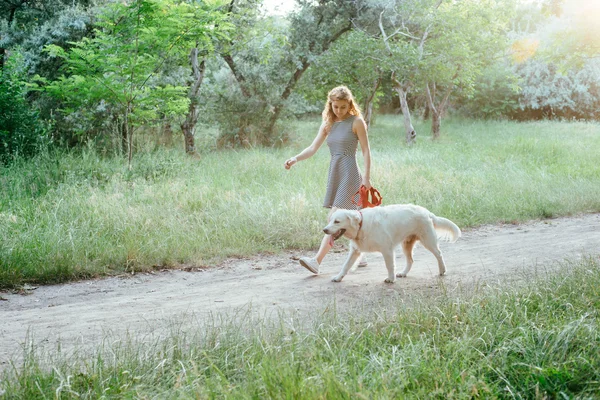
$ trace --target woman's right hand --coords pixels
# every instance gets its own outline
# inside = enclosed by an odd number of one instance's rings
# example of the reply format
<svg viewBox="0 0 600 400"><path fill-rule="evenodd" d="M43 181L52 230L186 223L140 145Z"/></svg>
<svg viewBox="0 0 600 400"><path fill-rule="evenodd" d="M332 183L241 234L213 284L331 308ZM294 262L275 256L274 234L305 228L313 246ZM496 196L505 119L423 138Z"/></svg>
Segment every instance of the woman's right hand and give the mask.
<svg viewBox="0 0 600 400"><path fill-rule="evenodd" d="M285 161L284 165L285 169L289 170L293 165L297 163L297 161L298 161L296 157L292 157Z"/></svg>

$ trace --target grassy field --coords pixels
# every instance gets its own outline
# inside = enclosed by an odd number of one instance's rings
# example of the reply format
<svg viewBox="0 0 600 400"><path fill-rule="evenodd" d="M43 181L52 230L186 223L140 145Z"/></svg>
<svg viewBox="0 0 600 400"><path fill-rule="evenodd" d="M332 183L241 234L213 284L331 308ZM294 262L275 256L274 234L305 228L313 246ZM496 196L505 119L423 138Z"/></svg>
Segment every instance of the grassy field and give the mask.
<svg viewBox="0 0 600 400"><path fill-rule="evenodd" d="M563 265L565 274L546 274L542 271L523 273L518 285L486 286L450 297L445 293L436 298L417 297L409 309L400 301L391 307L341 315L333 307L309 320L301 316L288 315L276 321L252 317L252 312L229 319L210 320L187 330L179 329L180 323L173 325L173 333L165 337L131 338L127 341L110 338L92 355L73 352L42 354L32 347L25 348L25 362L0 374L0 399L11 399L285 399L497 399L600 399L600 267L598 260L588 259L576 264Z"/></svg>
<svg viewBox="0 0 600 400"><path fill-rule="evenodd" d="M294 141L290 147L282 149L216 150L207 146L199 159L186 157L179 148L137 153L130 171L124 159L100 157L93 149L44 156L0 170L0 289L16 288L25 283L53 283L101 275L186 265L206 265L226 258L291 249L315 248L319 242L327 211L322 207L329 156L326 148L287 172L283 167L284 160L297 153L312 141L319 123L317 119L292 124ZM451 219L463 228L502 221L515 222L533 219L600 211L600 164L597 159L600 142L600 123L536 122L532 123L453 121L444 124L442 140L431 142L426 125L417 125L418 145L408 148L403 143L400 117L379 117L370 132L373 159L372 182L383 194L385 204L413 202L425 206L435 213Z"/></svg>
<svg viewBox="0 0 600 400"><path fill-rule="evenodd" d="M0 399L183 399L212 398L443 399L500 398L525 399L600 398L600 263L596 257L564 264L560 274L546 274L542 265L501 286L484 286L451 295L441 286L438 297L416 297L408 308L404 302L344 315L330 304L312 315L283 315L278 319L256 317L255 313L216 316L186 329L176 323L167 337L106 338L104 345L93 351L44 351L25 344L23 361L0 371ZM326 149L287 172L282 162L312 141L317 122L296 122L296 139L291 148L216 151L210 147L195 160L174 149L139 153L130 172L122 159L99 157L94 150L45 156L0 170L0 288L13 288L25 283L45 283L166 266L213 263L228 257L317 246L326 212L321 206L329 157ZM600 211L600 125L588 123L539 122L533 123L448 121L441 141L433 142L423 135L416 146L407 149L401 142L400 119L381 116L370 133L374 162L372 182L383 193L385 204L411 202L420 204L464 227ZM418 132L427 132L427 126L417 125Z"/></svg>

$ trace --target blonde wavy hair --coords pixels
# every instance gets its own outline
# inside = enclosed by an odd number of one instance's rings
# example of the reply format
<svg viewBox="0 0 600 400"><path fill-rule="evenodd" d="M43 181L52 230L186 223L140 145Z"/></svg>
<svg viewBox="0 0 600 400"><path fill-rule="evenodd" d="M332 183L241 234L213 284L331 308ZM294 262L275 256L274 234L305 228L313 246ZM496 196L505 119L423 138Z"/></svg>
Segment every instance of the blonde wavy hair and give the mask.
<svg viewBox="0 0 600 400"><path fill-rule="evenodd" d="M328 94L324 109L322 115L324 126L324 132L328 134L337 117L334 113L332 107L332 102L339 100L347 100L349 103L349 108L348 113L351 115L362 117L362 114L350 90L345 86L339 86L332 89Z"/></svg>

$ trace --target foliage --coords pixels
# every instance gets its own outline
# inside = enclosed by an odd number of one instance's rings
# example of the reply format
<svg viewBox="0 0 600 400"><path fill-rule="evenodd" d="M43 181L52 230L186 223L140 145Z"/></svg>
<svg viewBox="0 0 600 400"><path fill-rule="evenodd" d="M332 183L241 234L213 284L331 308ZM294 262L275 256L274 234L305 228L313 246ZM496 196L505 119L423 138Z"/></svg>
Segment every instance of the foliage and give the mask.
<svg viewBox="0 0 600 400"><path fill-rule="evenodd" d="M568 70L563 70L560 66L537 57L533 57L517 63L502 61L494 64L483 70L483 75L476 80L476 90L469 94L462 94L453 105L466 116L480 118L510 118L521 120L552 118L583 119L598 119L600 106L600 66L592 59L580 67L573 66Z"/></svg>
<svg viewBox="0 0 600 400"><path fill-rule="evenodd" d="M69 6L79 5L85 7L92 3L88 0L38 0L20 1L0 0L0 14L2 18L8 20L11 24L15 24L15 28L23 30L30 29L35 29L35 25L44 23L62 10Z"/></svg>
<svg viewBox="0 0 600 400"><path fill-rule="evenodd" d="M0 0L0 68L7 59L11 51L18 49L23 54L28 73L51 74L57 65L48 59L44 59L41 51L44 45L52 43L61 43L66 44L67 41L81 38L89 22L89 16L86 10L90 4L90 0L34 0L22 1Z"/></svg>
<svg viewBox="0 0 600 400"><path fill-rule="evenodd" d="M494 119L501 118L506 118L512 116L517 115L520 109L519 102L520 81L514 66L507 62L501 61L488 66L483 70L481 75L477 77L474 83L474 90L469 93L458 97L454 103L454 107L463 115L472 118Z"/></svg>
<svg viewBox="0 0 600 400"><path fill-rule="evenodd" d="M252 7L256 0L236 1L233 10L233 20L236 25L236 33L228 43L224 44L221 53L237 84L236 88L220 88L216 90L221 99L215 104L216 110L224 110L225 116L219 121L223 129L223 142L233 144L242 144L249 146L254 143L264 145L280 145L288 139L284 129L276 127L279 119L286 114L286 108L301 77L314 62L335 42L346 32L350 31L352 27L351 21L357 16L360 1L330 0L318 2L308 1L299 1L296 10L283 21L275 17L263 18Z"/></svg>
<svg viewBox="0 0 600 400"><path fill-rule="evenodd" d="M20 46L27 74L38 74L37 83L48 91L29 94L27 100L38 108L44 119L54 118L54 136L57 142L73 145L93 140L121 144L125 149L137 127L168 122L176 126L189 101L186 92L190 85L188 53L197 44L207 73L198 99L201 123L220 130L220 145L268 146L289 144L290 133L281 118L320 110L326 90L341 83L350 87L364 107L377 78L383 78L374 99L385 109L390 109L392 90L401 87L410 107L425 105L427 82L435 105L451 104L469 116L524 119L552 117L597 118L598 101L596 59L598 45L596 19L598 7L582 0L527 2L515 0L456 1L422 0L355 0L299 1L295 11L285 16L264 15L260 0L211 1L174 3L164 0L139 0L128 2L100 2L95 7L87 0L42 0L20 1L0 0L0 52L7 57ZM519 77L520 94L515 95L515 76Z"/></svg>
<svg viewBox="0 0 600 400"><path fill-rule="evenodd" d="M519 76L521 89L519 99L519 105L522 112L512 114L519 118L540 118L544 117L551 118L557 117L570 118L592 118L596 119L600 117L600 65L593 61L588 62L580 69L572 69L568 71L562 72L557 65L535 59L531 59L526 62L517 66L516 72Z"/></svg>
<svg viewBox="0 0 600 400"><path fill-rule="evenodd" d="M470 0L461 2L443 2L439 7L432 22L429 35L424 45L424 55L420 68L421 82L435 82L438 88L453 89L469 94L475 90L476 79L480 76L485 66L502 52L505 47L506 35L513 10L511 1L505 1L487 0L483 2Z"/></svg>
<svg viewBox="0 0 600 400"><path fill-rule="evenodd" d="M54 44L66 48L70 47L69 42L79 40L86 35L91 33L89 29L94 9L88 0L63 1L59 0L42 0L20 1L0 0L0 66L16 53L21 56L24 68L23 80L30 82L32 76L37 74L46 78L56 79L63 60L48 56L43 50L45 45ZM39 109L39 115L44 119L53 121L53 134L55 138L63 139L68 136L62 128L63 117L56 119L57 100L43 94L29 92L27 99L30 107Z"/></svg>
<svg viewBox="0 0 600 400"><path fill-rule="evenodd" d="M108 4L100 15L93 36L76 43L73 48L67 51L58 46L48 46L48 52L63 59L67 62L66 75L52 82L43 81L45 90L64 101L63 113L70 114L78 113L82 117L92 118L98 109L110 116L123 130L123 137L128 140L129 158L131 162L133 129L156 120L160 115L179 116L186 112L189 99L185 96L186 86L162 84L157 76L168 57L184 57L192 46L189 41L201 42L210 49L210 37L219 33L212 28L220 23L221 14L211 9L205 9L197 5L184 3L177 4L161 0L135 0L130 5L119 3Z"/></svg>
<svg viewBox="0 0 600 400"><path fill-rule="evenodd" d="M37 111L33 110L26 100L27 89L23 70L22 59L19 54L13 54L0 72L0 163L9 163L17 157L31 157L44 148L48 143L48 128L39 117Z"/></svg>
<svg viewBox="0 0 600 400"><path fill-rule="evenodd" d="M551 62L557 64L563 69L568 69L574 66L582 66L587 60L600 57L600 26L597 21L600 17L600 3L596 1L580 0L568 0L556 5L557 12L549 18L548 23L542 26L536 33L542 43L540 51L542 56L549 58Z"/></svg>
<svg viewBox="0 0 600 400"><path fill-rule="evenodd" d="M215 151L215 147L200 150L200 160L190 158L172 148L137 154L129 171L119 158L103 157L92 149L37 156L28 162L16 162L0 174L0 274L0 288L16 287L24 283L56 282L99 275L190 265L205 265L225 258L294 249L305 249L318 247L327 210L322 208L322 197L326 183L329 153L324 147L308 161L287 172L282 166L283 160L305 147L312 141L321 122L316 118L308 122L287 122L299 135L289 148ZM600 124L548 121L528 123L451 120L445 125L449 133L438 142L421 141L411 148L397 145L397 128L403 118L380 116L369 132L373 157L372 182L384 196L384 204L416 203L453 220L462 228L491 224L600 211L600 165L596 154L600 144ZM427 130L427 125L418 122L417 129Z"/></svg>
<svg viewBox="0 0 600 400"><path fill-rule="evenodd" d="M47 20L33 25L27 32L19 32L22 36L19 41L19 47L22 52L27 73L31 76L38 75L51 79L57 78L63 61L53 57L43 51L44 47L51 44L67 48L71 46L70 42L75 42L80 40L84 37L92 34L91 27L94 9L86 9L81 6L70 6L55 11Z"/></svg>
<svg viewBox="0 0 600 400"><path fill-rule="evenodd" d="M339 85L345 85L349 87L360 104L364 104L364 100L371 95L376 81L381 77L383 73L388 71L384 64L387 60L382 54L386 51L382 42L368 35L364 31L354 30L333 44L331 48L320 57L316 61L303 78L300 91L304 97L312 103L317 103L321 111L328 91L332 88Z"/></svg>
<svg viewBox="0 0 600 400"><path fill-rule="evenodd" d="M497 62L484 70L484 75L477 79L476 92L463 94L457 105L466 115L481 117L507 117L521 120L551 118L597 119L599 104L598 91L600 74L597 59L587 59L577 49L589 51L591 47L579 46L575 42L583 40L585 21L577 27L577 18L584 18L581 13L588 9L578 2L547 1L541 4L528 3L520 6L518 13L512 22L507 38L510 43L505 60Z"/></svg>
<svg viewBox="0 0 600 400"><path fill-rule="evenodd" d="M205 119L218 125L220 132L220 144L225 145L243 145L260 144L265 145L280 144L285 137L271 137L267 131L268 119L272 112L275 103L279 101L282 89L285 84L287 72L283 66L286 52L287 40L285 36L289 26L286 21L275 17L263 18L260 13L255 1L237 1L231 15L231 21L235 27L229 40L224 40L219 43L219 51L223 58L219 60L210 60L201 94L203 100L203 114ZM236 70L232 73L232 65Z"/></svg>

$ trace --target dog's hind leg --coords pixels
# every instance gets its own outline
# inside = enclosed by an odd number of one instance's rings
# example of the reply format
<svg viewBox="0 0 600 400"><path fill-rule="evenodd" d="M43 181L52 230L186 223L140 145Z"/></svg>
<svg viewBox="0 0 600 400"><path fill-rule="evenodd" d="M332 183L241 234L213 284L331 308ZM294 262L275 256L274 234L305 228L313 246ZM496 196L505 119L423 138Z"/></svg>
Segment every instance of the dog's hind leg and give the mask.
<svg viewBox="0 0 600 400"><path fill-rule="evenodd" d="M432 226L431 230L428 229L420 238L421 244L435 256L438 262L439 271L439 275L442 276L446 273L446 268L442 253L439 248L437 237L437 233L435 231Z"/></svg>
<svg viewBox="0 0 600 400"><path fill-rule="evenodd" d="M402 243L402 247L404 254L406 258L406 265L403 271L396 274L397 277L406 277L411 268L413 264L413 249L415 244L418 239L416 235L411 235L405 239Z"/></svg>
<svg viewBox="0 0 600 400"><path fill-rule="evenodd" d="M358 260L361 254L361 252L357 249L350 245L350 250L347 259L338 275L334 276L331 280L334 282L341 282L342 280L351 268Z"/></svg>
<svg viewBox="0 0 600 400"><path fill-rule="evenodd" d="M395 270L395 253L393 249L392 251L388 252L382 252L382 255L384 259L388 273L388 278L384 280L387 283L394 283L396 279Z"/></svg>

